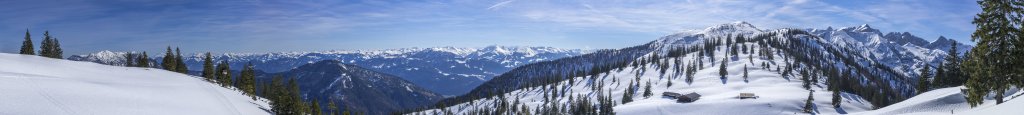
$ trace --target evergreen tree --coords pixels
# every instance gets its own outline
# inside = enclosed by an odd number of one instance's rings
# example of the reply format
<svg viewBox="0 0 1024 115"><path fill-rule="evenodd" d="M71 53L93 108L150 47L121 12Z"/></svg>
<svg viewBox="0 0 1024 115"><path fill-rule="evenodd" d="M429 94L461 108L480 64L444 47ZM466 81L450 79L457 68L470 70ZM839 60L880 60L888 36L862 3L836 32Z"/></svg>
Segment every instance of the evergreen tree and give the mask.
<svg viewBox="0 0 1024 115"><path fill-rule="evenodd" d="M646 84L645 89L643 95L646 98L648 98L654 94L651 91L651 84L649 80Z"/></svg>
<svg viewBox="0 0 1024 115"><path fill-rule="evenodd" d="M944 64L939 64L939 66L935 68L936 72L932 78L932 81L930 85L929 84L930 88L943 88L948 86L952 84L952 83L948 81L949 78L945 76L946 74Z"/></svg>
<svg viewBox="0 0 1024 115"><path fill-rule="evenodd" d="M238 83L237 87L247 94L248 95L254 100L257 99L252 95L255 94L255 75L254 70L255 72L253 65L249 63L245 65L245 66L242 70Z"/></svg>
<svg viewBox="0 0 1024 115"><path fill-rule="evenodd" d="M726 79L726 75L728 75L727 66L726 68L727 58L726 58L724 59L723 59L721 63L720 68L719 75L720 73L720 79Z"/></svg>
<svg viewBox="0 0 1024 115"><path fill-rule="evenodd" d="M136 67L147 67L145 68L151 67L150 64L148 56L148 53L144 51L143 51L142 55L137 58L136 61L137 61L136 63Z"/></svg>
<svg viewBox="0 0 1024 115"><path fill-rule="evenodd" d="M20 50L19 54L31 55L35 55L35 52L33 44L31 40L31 36L28 30L26 28L26 31L23 43Z"/></svg>
<svg viewBox="0 0 1024 115"><path fill-rule="evenodd" d="M177 63L175 58L175 54L174 54L169 46L168 46L166 50L166 52L163 58L161 65L162 68L169 71L177 72L177 66L176 68Z"/></svg>
<svg viewBox="0 0 1024 115"><path fill-rule="evenodd" d="M289 109L291 110L297 115L304 115L307 113L308 107L301 97L301 93L298 84L294 78L290 78L288 82L288 96L292 102L289 103L291 108Z"/></svg>
<svg viewBox="0 0 1024 115"><path fill-rule="evenodd" d="M338 115L338 111L339 109L337 105L336 103L335 105L335 102L330 100L330 99L327 100L329 101L328 108L328 112L329 114L327 115Z"/></svg>
<svg viewBox="0 0 1024 115"><path fill-rule="evenodd" d="M812 113L813 111L813 91L811 91L810 90L809 95L806 101L805 100L805 105L803 109L803 112L808 113Z"/></svg>
<svg viewBox="0 0 1024 115"><path fill-rule="evenodd" d="M667 81L667 84L666 88L670 87L674 84L672 83L673 79L672 81L671 79Z"/></svg>
<svg viewBox="0 0 1024 115"><path fill-rule="evenodd" d="M976 42L976 47L971 50L971 58L964 62L963 68L972 77L968 79L967 86L968 94L967 99L968 103L973 107L983 102L982 98L991 91L996 91L995 98L997 104L1001 104L1004 100L1004 93L1011 85L1022 84L1020 81L1024 81L1024 70L1018 66L1022 64L1020 58L1024 52L1020 47L1024 46L1021 39L1023 33L1020 25L1024 24L1023 17L1019 14L1024 14L1024 4L1020 4L1020 1L1000 0L988 0L976 2L982 7L982 12L977 14L972 22L977 28L970 38Z"/></svg>
<svg viewBox="0 0 1024 115"><path fill-rule="evenodd" d="M842 98L840 94L841 94L841 91L839 90L841 86L841 83L840 78L836 78L841 76L838 76L832 75L834 76L829 76L827 80L829 81L829 87L828 87L832 92L832 105L836 108L840 108L841 106ZM841 73L839 74L843 74L845 73ZM849 71L849 69L846 70Z"/></svg>
<svg viewBox="0 0 1024 115"><path fill-rule="evenodd" d="M202 77L206 78L208 80L213 80L215 71L214 70L212 56L210 52L206 52L208 53L205 53L204 58Z"/></svg>
<svg viewBox="0 0 1024 115"><path fill-rule="evenodd" d="M695 78L693 78L697 69L697 66L699 65L696 65L691 62L690 67L687 69L690 69L686 72L689 72L686 77L685 82L688 84L692 84L692 83L694 79Z"/></svg>
<svg viewBox="0 0 1024 115"><path fill-rule="evenodd" d="M835 108L839 108L841 105L842 100L841 93L838 87L830 89L833 91L832 98L832 103Z"/></svg>
<svg viewBox="0 0 1024 115"><path fill-rule="evenodd" d="M216 73L215 73L218 83L219 83L223 86L228 86L232 85L232 78L229 65L226 59L217 65Z"/></svg>
<svg viewBox="0 0 1024 115"><path fill-rule="evenodd" d="M924 68L920 70L920 75L918 79L917 94L920 94L925 92L928 91L929 85L931 83L927 80L929 79L931 75L930 70L930 66L926 65L923 66L925 66Z"/></svg>
<svg viewBox="0 0 1024 115"><path fill-rule="evenodd" d="M180 49L176 47L175 49L176 51L175 58L174 56L175 61L174 61L175 66L174 66L176 71L180 73L187 74L188 72L187 66L186 65L184 61L183 62L183 57L181 56Z"/></svg>
<svg viewBox="0 0 1024 115"><path fill-rule="evenodd" d="M52 42L53 46L53 48L51 52L51 58L59 59L63 59L63 51L59 43L59 41L55 36Z"/></svg>
<svg viewBox="0 0 1024 115"><path fill-rule="evenodd" d="M748 81L748 72L747 67L748 66L744 65L743 78L745 82Z"/></svg>
<svg viewBox="0 0 1024 115"><path fill-rule="evenodd" d="M45 57L51 57L52 59L52 52L54 47L52 41L53 43L53 39L48 32L49 31L45 31L43 35L44 35L44 38L42 42L41 40L41 44L40 48L38 56L39 55Z"/></svg>
<svg viewBox="0 0 1024 115"><path fill-rule="evenodd" d="M294 100L291 100L290 94L288 90L290 88L286 88L286 84L283 84L281 80L281 76L273 76L271 83L271 90L272 92L269 99L271 100L269 104L271 105L271 110L274 114L279 115L297 115L293 109Z"/></svg>
<svg viewBox="0 0 1024 115"><path fill-rule="evenodd" d="M321 107L318 100L314 100L312 105L312 109L311 111L312 115L323 115L323 110L322 112Z"/></svg>
<svg viewBox="0 0 1024 115"><path fill-rule="evenodd" d="M124 56L125 56L126 62L125 60L125 65L123 66L128 67L135 67L136 65L132 64L136 62L134 61L135 57L134 54L130 52L126 52Z"/></svg>
<svg viewBox="0 0 1024 115"><path fill-rule="evenodd" d="M810 78L811 76L807 69L803 69L805 70L801 70L802 79L803 83L803 87L808 90L812 90L809 88L811 88L810 86L811 82Z"/></svg>
<svg viewBox="0 0 1024 115"><path fill-rule="evenodd" d="M947 53L948 54L943 61L941 68L936 70L942 70L943 73L937 73L936 76L942 76L942 80L941 84L944 84L940 87L950 87L963 85L967 80L966 76L961 69L961 65L962 59L959 55L957 47L958 42L953 41L949 50ZM940 77L935 77L938 78Z"/></svg>
<svg viewBox="0 0 1024 115"><path fill-rule="evenodd" d="M632 101L632 96L634 95L630 92L633 92L634 88L633 82L631 81L629 85L626 86L626 89L623 94L622 99L622 104L624 104L628 103Z"/></svg>

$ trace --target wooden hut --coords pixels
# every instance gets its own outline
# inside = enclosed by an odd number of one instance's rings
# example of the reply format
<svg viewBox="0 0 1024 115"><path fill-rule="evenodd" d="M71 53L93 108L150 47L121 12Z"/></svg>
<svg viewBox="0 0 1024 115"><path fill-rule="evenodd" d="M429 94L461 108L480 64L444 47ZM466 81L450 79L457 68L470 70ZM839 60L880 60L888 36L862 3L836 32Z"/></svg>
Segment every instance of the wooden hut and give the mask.
<svg viewBox="0 0 1024 115"><path fill-rule="evenodd" d="M741 94L737 97L740 99L756 99L760 97L758 96L757 96L753 93L739 93Z"/></svg>
<svg viewBox="0 0 1024 115"><path fill-rule="evenodd" d="M701 97L701 95L694 92L695 93L691 93L684 95L682 95L677 98L677 102L679 102L688 103L693 102L697 100Z"/></svg>
<svg viewBox="0 0 1024 115"><path fill-rule="evenodd" d="M663 92L663 96L662 94L663 97L672 98L674 99L679 97L680 95L681 97L681 94L673 92Z"/></svg>

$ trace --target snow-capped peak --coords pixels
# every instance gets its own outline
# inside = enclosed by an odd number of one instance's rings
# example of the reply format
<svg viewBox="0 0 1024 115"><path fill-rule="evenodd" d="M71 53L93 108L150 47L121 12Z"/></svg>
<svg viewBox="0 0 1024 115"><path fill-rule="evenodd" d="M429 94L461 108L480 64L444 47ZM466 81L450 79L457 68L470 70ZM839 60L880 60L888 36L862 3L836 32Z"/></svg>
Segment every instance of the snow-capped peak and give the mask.
<svg viewBox="0 0 1024 115"><path fill-rule="evenodd" d="M503 54L507 55L513 53L513 52L508 50L511 50L502 46L496 45L492 45L490 46L484 47L484 48L480 50L487 52L492 52L498 54Z"/></svg>
<svg viewBox="0 0 1024 115"><path fill-rule="evenodd" d="M719 25L706 28L702 33L705 34L722 34L737 33L748 34L762 31L751 24L744 21L738 21L736 22L735 22L724 24Z"/></svg>
<svg viewBox="0 0 1024 115"><path fill-rule="evenodd" d="M879 32L879 30L872 28L867 24L862 24L864 25L861 25L852 29L854 30L852 31L857 32Z"/></svg>
<svg viewBox="0 0 1024 115"><path fill-rule="evenodd" d="M748 35L760 32L764 32L761 30L749 23L744 21L735 22L717 25L706 28L702 31L694 32L687 31L674 34L662 37L655 41L657 45L661 45L665 46L670 45L681 45L694 43L699 40L708 36L721 36L723 37L738 34L744 35Z"/></svg>

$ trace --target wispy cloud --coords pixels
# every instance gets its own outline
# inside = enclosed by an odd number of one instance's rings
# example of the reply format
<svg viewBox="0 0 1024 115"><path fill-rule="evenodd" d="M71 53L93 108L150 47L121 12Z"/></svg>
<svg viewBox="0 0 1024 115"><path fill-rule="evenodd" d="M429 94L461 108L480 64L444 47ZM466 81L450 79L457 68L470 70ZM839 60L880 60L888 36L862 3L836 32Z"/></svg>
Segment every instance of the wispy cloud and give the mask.
<svg viewBox="0 0 1024 115"><path fill-rule="evenodd" d="M505 5L514 1L515 0L506 0L508 1L503 1L495 4L487 8L487 10L495 10Z"/></svg>
<svg viewBox="0 0 1024 115"><path fill-rule="evenodd" d="M25 28L31 29L36 37L44 30L50 30L61 39L63 45L76 48L67 51L72 54L85 53L106 49L119 50L139 50L160 51L165 44L198 50L221 52L256 52L335 49L372 49L406 47L455 46L510 45L542 45L572 48L615 48L638 44L662 35L736 21L748 21L762 28L822 28L828 26L842 27L869 24L884 31L909 31L929 39L942 35L955 39L966 40L973 28L969 20L979 9L970 1L823 1L807 0L785 1L764 0L746 1L713 0L667 1L609 1L563 0L435 1L341 0L264 1L260 0L232 1L176 1L155 0L133 1L66 1L54 2L31 0L6 0L0 2L0 25L0 36L20 37ZM17 51L17 44L0 44L0 53ZM0 39L4 43L16 43L21 39ZM232 43L229 47L223 43Z"/></svg>

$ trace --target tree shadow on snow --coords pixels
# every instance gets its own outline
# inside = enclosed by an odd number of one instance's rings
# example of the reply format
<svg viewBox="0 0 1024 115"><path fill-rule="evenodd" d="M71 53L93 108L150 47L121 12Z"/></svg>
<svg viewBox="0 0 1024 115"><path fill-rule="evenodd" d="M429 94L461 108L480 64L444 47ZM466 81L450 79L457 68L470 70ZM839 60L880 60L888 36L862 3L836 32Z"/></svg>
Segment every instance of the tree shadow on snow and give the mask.
<svg viewBox="0 0 1024 115"><path fill-rule="evenodd" d="M813 104L812 102L811 106L812 104L812 108L813 112L810 114L815 115L821 112L819 110L817 104Z"/></svg>
<svg viewBox="0 0 1024 115"><path fill-rule="evenodd" d="M840 114L849 114L841 107L837 107L836 109L835 107L836 112Z"/></svg>
<svg viewBox="0 0 1024 115"><path fill-rule="evenodd" d="M267 113L273 113L269 108L265 108L261 106L259 107L257 107ZM258 104L251 102L250 101L251 104L258 105Z"/></svg>
<svg viewBox="0 0 1024 115"><path fill-rule="evenodd" d="M722 84L726 84L727 82L727 78L721 78L720 76L720 79L722 83Z"/></svg>

